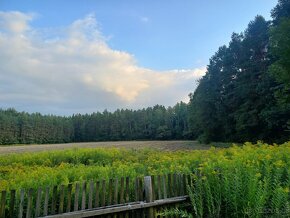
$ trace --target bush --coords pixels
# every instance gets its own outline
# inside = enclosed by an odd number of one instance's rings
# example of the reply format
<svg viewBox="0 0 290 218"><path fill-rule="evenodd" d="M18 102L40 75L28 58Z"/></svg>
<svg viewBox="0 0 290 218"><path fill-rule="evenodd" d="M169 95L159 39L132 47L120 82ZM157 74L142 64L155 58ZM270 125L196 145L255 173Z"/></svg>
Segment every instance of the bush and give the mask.
<svg viewBox="0 0 290 218"><path fill-rule="evenodd" d="M213 154L216 149L212 149L209 153L208 159L199 164L191 178L192 180L188 189L192 208L188 211L183 211L177 209L165 212L165 214L177 214L183 217L280 217L287 217L290 212L289 193L290 179L289 172L290 142L280 146L270 146L266 144L259 143L255 145L247 143L242 147L234 146L228 149L217 150L213 156Z"/></svg>

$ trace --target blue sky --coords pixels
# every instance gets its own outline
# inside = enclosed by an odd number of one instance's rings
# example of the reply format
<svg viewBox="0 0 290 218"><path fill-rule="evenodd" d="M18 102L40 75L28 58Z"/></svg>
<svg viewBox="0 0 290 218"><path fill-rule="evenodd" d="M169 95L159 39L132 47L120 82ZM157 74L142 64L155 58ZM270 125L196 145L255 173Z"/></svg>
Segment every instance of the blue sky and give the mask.
<svg viewBox="0 0 290 218"><path fill-rule="evenodd" d="M3 74L0 81L2 85L0 96L2 107L14 107L19 110L38 111L45 113L68 114L90 112L107 108L111 110L118 108L139 108L153 105L159 103L168 106L182 100L187 101L189 92L193 92L196 85L196 80L202 76L209 59L221 45L228 43L232 32L242 32L256 15L263 15L266 19L270 19L270 10L276 5L277 1L271 0L245 0L241 1L225 0L216 1L212 0L198 0L186 1L160 0L144 1L122 0L118 1L106 0L84 0L80 1L48 0L0 0L0 34L2 28L2 41L0 40L0 55L5 66L0 67ZM75 94L72 90L73 86L78 86L80 90ZM13 81L12 76L22 79L18 81ZM9 66L5 58L11 62ZM57 73L60 68L65 69ZM51 87L46 89L45 84ZM28 58L23 60L23 55ZM34 92L30 93L32 87Z"/></svg>

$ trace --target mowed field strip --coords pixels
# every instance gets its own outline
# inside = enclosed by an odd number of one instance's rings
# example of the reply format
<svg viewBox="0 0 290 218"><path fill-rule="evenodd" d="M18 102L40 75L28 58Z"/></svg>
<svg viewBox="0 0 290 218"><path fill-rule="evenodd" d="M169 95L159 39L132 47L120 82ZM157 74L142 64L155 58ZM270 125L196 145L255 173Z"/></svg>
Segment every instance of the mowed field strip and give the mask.
<svg viewBox="0 0 290 218"><path fill-rule="evenodd" d="M10 145L0 146L0 155L15 153L32 152L37 152L53 150L60 150L76 148L99 148L101 147L106 148L110 148L114 147L119 148L138 149L145 148L151 148L165 150L186 150L205 149L209 149L210 145L201 144L196 141L111 141L109 142L88 142L78 143L56 144L51 144L29 145Z"/></svg>

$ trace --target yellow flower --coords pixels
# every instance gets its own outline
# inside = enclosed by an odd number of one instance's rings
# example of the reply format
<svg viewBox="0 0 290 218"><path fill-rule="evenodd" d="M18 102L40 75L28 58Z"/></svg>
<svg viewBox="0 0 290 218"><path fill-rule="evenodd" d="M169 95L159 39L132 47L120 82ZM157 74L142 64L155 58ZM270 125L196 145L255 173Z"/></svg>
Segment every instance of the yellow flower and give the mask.
<svg viewBox="0 0 290 218"><path fill-rule="evenodd" d="M275 162L274 165L278 167L284 166L284 164L282 160L279 160Z"/></svg>
<svg viewBox="0 0 290 218"><path fill-rule="evenodd" d="M260 176L261 178L261 173L256 173L256 175L255 176L259 178Z"/></svg>

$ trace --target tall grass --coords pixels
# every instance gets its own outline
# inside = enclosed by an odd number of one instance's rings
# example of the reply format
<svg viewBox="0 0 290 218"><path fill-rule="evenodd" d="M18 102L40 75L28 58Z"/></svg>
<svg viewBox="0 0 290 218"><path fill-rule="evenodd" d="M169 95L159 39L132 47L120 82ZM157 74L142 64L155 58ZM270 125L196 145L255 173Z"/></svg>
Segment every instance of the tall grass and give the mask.
<svg viewBox="0 0 290 218"><path fill-rule="evenodd" d="M184 217L286 217L290 213L289 196L290 176L289 172L290 168L290 142L280 145L267 145L260 142L256 144L246 143L242 146L233 146L228 148L188 151L164 151L148 149L141 150L111 149L76 149L61 151L54 151L31 154L20 154L0 156L0 189L6 189L35 188L70 183L75 181L104 179L127 176L134 178L138 176L164 174L176 172L191 173L192 184L188 189L191 201L191 209L183 212L180 208L167 213L177 213Z"/></svg>
<svg viewBox="0 0 290 218"><path fill-rule="evenodd" d="M183 211L177 209L164 212L168 215L177 214L181 217L263 217L289 217L290 211L290 207L289 188L290 184L289 163L290 154L289 151L289 143L279 146L271 146L260 143L254 145L247 143L242 147L233 147L228 150L218 151L215 156L200 164L191 177L192 182L188 189L191 204L191 208L187 211Z"/></svg>

